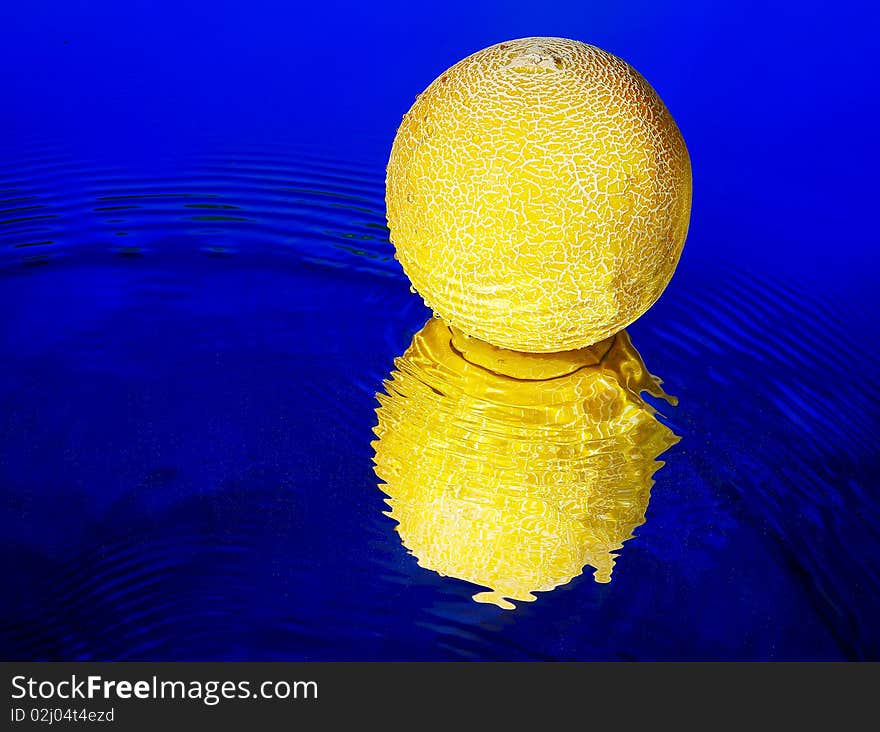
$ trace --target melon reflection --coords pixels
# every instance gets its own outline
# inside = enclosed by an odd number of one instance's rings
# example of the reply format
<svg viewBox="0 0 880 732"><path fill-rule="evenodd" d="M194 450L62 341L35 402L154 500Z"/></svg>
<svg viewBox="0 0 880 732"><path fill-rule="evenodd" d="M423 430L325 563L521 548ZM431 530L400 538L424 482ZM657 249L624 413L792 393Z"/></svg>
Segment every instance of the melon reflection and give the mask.
<svg viewBox="0 0 880 732"><path fill-rule="evenodd" d="M434 317L416 335L406 353L399 358L379 400L374 463L402 541L423 567L488 588L473 599L513 609L511 601L533 601L535 591L549 591L581 574L586 565L593 567L596 582L610 582L617 551L644 520L655 471L663 464L656 458L679 439L655 417L655 410L639 396L644 391L675 403L648 372L625 331L585 349L558 354L527 354L501 349L468 337Z"/></svg>

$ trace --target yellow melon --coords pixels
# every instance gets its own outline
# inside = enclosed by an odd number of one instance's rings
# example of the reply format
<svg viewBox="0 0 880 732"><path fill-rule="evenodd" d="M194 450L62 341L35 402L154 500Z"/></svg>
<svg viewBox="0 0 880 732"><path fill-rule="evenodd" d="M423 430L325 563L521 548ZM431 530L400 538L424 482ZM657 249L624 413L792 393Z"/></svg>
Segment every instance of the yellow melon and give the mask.
<svg viewBox="0 0 880 732"><path fill-rule="evenodd" d="M626 62L596 47L563 38L526 38L493 45L458 62L432 83L404 117L396 135L387 168L386 203L391 240L405 272L430 309L466 333L504 348L533 352L552 352L584 347L616 333L644 313L667 286L678 261L688 229L691 201L691 169L685 143L672 117L652 87Z"/></svg>

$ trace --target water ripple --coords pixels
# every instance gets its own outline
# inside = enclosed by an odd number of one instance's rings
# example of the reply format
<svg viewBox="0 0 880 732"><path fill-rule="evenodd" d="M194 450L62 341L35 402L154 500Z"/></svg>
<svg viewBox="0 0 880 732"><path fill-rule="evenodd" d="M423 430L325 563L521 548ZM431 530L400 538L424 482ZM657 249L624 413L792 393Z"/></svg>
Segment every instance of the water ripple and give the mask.
<svg viewBox="0 0 880 732"><path fill-rule="evenodd" d="M710 297L703 289L683 283L663 302L661 317L649 316L653 335L668 343L663 361L672 374L690 374L687 380L679 379L682 402L679 415L686 440L704 440L694 451L706 482L726 485L748 513L750 522L763 528L773 550L800 581L848 657L857 658L880 641L877 629L867 618L880 611L880 573L873 559L880 555L880 536L871 521L857 518L880 515L880 497L869 488L879 469L875 441L880 425L880 386L872 376L880 365L871 338L843 337L843 332L870 332L870 324L847 304L827 305L823 292L788 280L740 270L700 271L700 277L716 284ZM716 383L696 377L694 363L725 377L720 394ZM706 424L712 427L712 436L701 435ZM852 595L854 587L863 587L857 599Z"/></svg>
<svg viewBox="0 0 880 732"><path fill-rule="evenodd" d="M147 177L131 175L124 167L82 163L58 154L31 157L0 171L0 265L46 263L61 257L77 256L89 252L129 255L179 251L188 247L207 254L234 254L244 246L251 252L286 253L311 264L396 276L399 272L385 226L382 176L371 166L337 162L294 152L286 154L235 154L202 156L174 163Z"/></svg>
<svg viewBox="0 0 880 732"><path fill-rule="evenodd" d="M22 276L9 288L2 420L8 527L15 553L6 580L19 591L8 600L3 633L10 656L29 658L317 657L428 658L697 657L714 648L730 657L795 656L804 647L833 658L880 658L880 551L877 436L880 426L876 321L845 293L800 281L795 272L769 273L684 260L667 293L630 331L651 367L662 373L681 403L663 418L683 443L669 452L648 512L644 492L629 497L635 510L605 545L605 556L587 556L574 533L562 540L574 557L561 574L487 598L500 604L559 586L511 615L470 601L473 586L416 567L385 517L368 461L374 392L427 314L401 281L385 229L382 166L267 148L195 156L137 175L124 165L88 163L36 145L0 169L0 274ZM423 507L432 500L473 515L514 556L529 543L511 538L545 531L554 511L553 480L604 465L632 446L611 433L584 439L534 420L523 433L515 430L526 409L513 398L500 409L498 385L490 396L451 390L462 371L405 359L390 384L383 414L423 425L425 430L397 430L396 447L383 458L389 475L408 467L425 478L396 489L392 508L427 565L487 585L485 562L474 570L440 533L423 532L437 516ZM507 535L493 503L477 491L444 494L440 478L454 465L474 481L491 472L504 476L523 507ZM228 475L268 450L277 474L207 493L214 479L178 485L185 464ZM222 281L223 310L212 297L217 256L238 260L269 252L257 287L237 289L233 273ZM63 263L81 261L114 263L125 277L65 280ZM620 553L613 584L598 589L592 581L562 582L593 560L610 571L608 555ZM523 456L511 444L561 455L524 481ZM132 463L153 458L175 468L131 483ZM129 504L105 510L94 505L123 488L133 495ZM203 396L170 421L170 395ZM52 528L69 514L84 517L60 540ZM641 486L650 481L656 454L639 456ZM459 398L455 418L443 422L434 406ZM315 266L294 282L282 265L289 261ZM186 252L207 266L171 272ZM68 296L38 304L36 296L60 289ZM152 502L168 483L168 507ZM326 299L307 290L316 279ZM145 261L165 262L146 275ZM283 503L296 499L290 519Z"/></svg>

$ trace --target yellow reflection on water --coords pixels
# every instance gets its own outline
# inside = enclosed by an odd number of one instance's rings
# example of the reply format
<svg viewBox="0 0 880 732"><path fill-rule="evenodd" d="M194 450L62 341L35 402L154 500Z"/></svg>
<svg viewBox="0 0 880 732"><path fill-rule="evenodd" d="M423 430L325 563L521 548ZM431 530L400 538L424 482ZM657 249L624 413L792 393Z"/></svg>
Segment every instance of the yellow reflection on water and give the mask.
<svg viewBox="0 0 880 732"><path fill-rule="evenodd" d="M489 588L473 597L512 610L511 600L533 601L535 591L548 591L571 580L590 564L597 582L610 582L616 554L644 520L655 472L663 463L656 458L679 439L655 417L655 410L639 396L644 391L675 403L662 389L660 380L649 374L625 331L589 348L558 354L525 354L501 349L468 337L434 317L415 336L407 352L399 358L379 400L374 463L402 541L423 567Z"/></svg>

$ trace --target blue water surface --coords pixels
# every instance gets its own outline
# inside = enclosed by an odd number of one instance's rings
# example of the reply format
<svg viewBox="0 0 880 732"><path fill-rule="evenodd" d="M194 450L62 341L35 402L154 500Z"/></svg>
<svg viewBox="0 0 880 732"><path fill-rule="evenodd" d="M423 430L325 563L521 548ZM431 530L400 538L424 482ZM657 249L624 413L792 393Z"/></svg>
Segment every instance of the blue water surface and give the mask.
<svg viewBox="0 0 880 732"><path fill-rule="evenodd" d="M879 82L871 62L877 11L853 3L742 3L728 9L704 3L373 3L191 2L38 2L0 5L0 528L4 537L0 656L11 659L880 659L880 506L877 437L880 420L875 216ZM665 295L628 332L649 367L681 401L663 417L682 439L664 454L644 523L622 549L610 584L596 584L588 573L511 611L472 602L475 586L423 569L401 544L371 466L376 397L398 357L430 316L393 258L384 216L384 166L397 124L417 93L454 61L493 42L530 35L562 35L598 45L632 62L660 92L685 135L694 168L694 211L682 263Z"/></svg>

